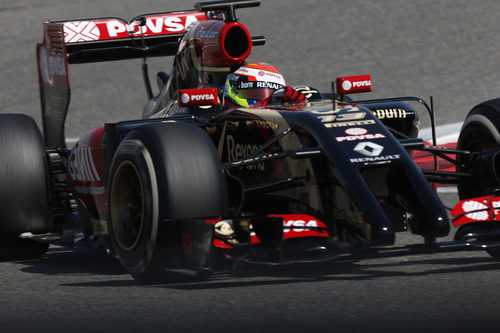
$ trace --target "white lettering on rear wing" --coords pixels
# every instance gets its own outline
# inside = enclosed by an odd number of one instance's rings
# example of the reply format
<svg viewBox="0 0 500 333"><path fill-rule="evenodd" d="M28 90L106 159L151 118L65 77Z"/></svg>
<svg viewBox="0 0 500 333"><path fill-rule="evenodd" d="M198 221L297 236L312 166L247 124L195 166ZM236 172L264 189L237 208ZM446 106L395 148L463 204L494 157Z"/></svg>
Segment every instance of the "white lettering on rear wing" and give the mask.
<svg viewBox="0 0 500 333"><path fill-rule="evenodd" d="M66 44L94 42L99 41L109 41L119 39L125 39L139 36L150 37L154 37L178 34L182 34L191 23L208 19L205 12L179 12L174 13L154 14L141 16L129 22L116 18L107 18L61 22L64 29L64 40ZM145 25L138 24L145 19Z"/></svg>

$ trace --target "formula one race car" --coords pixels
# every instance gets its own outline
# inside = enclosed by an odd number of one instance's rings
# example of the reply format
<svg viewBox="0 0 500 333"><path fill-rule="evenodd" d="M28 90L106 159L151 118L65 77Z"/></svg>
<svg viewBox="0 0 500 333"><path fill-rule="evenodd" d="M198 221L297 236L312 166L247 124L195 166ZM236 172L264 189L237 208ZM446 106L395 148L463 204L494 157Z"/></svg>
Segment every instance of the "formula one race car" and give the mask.
<svg viewBox="0 0 500 333"><path fill-rule="evenodd" d="M1 254L6 258L43 254L51 244L82 248L103 247L118 258L135 279L149 281L177 271L201 276L242 263L275 265L462 250L486 250L495 257L500 253L500 229L496 223L500 201L494 192L499 185L500 99L475 106L465 121L456 149L435 147L434 110L421 98L407 97L354 101L346 95L372 90L370 75L337 78L332 92L322 93L306 85L292 88L306 97L299 105L286 102L279 88L268 103L251 107L228 107L221 102L228 75L234 75L246 62L253 46L265 44L264 36L253 37L236 17L236 9L260 5L257 0L199 2L190 10L140 16L129 22L114 18L45 22L44 39L37 49L44 137L30 117L17 114L0 114L0 208ZM65 146L64 124L69 102L68 64L153 57L176 56L171 73L158 72L159 94L154 97L145 67L144 76L149 99L141 119L108 124L89 131L70 149ZM461 201L453 211L459 229L453 242L439 243L435 239L450 234L449 214L436 193L435 184L457 184ZM433 132L433 146L418 138L418 118L415 105L429 111ZM395 246L395 233L406 231L422 236L422 244ZM420 150L434 154L433 168L421 170L411 157ZM437 158L456 164L456 171L440 171ZM232 89L245 89L243 82Z"/></svg>

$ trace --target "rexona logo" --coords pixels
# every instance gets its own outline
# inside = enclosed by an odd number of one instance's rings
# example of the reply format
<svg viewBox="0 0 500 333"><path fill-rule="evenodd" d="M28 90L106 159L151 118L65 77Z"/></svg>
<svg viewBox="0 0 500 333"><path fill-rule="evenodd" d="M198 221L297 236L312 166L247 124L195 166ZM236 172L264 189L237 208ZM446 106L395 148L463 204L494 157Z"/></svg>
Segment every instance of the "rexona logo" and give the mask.
<svg viewBox="0 0 500 333"><path fill-rule="evenodd" d="M368 92L372 90L371 75L358 75L360 76L339 77L336 81L337 92L341 95L351 93L355 93Z"/></svg>
<svg viewBox="0 0 500 333"><path fill-rule="evenodd" d="M232 135L228 134L226 138L227 158L228 161L236 161L248 156L257 150L258 148L257 144L250 144L238 143ZM261 171L265 170L265 166L263 162L251 164L246 166L247 169L252 170L257 170ZM253 161L253 159L248 159L247 162Z"/></svg>
<svg viewBox="0 0 500 333"><path fill-rule="evenodd" d="M218 105L217 88L201 88L199 89L183 89L179 90L178 104L183 107L190 106L214 106Z"/></svg>

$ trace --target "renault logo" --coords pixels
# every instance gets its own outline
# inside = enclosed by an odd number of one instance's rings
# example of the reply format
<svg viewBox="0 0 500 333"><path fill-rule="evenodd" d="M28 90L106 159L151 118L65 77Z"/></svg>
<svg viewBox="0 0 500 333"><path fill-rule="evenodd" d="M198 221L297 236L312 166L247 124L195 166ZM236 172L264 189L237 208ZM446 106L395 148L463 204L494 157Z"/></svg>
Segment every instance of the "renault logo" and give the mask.
<svg viewBox="0 0 500 333"><path fill-rule="evenodd" d="M384 148L385 147L379 145L372 142L360 142L355 146L354 151L366 156L371 157L379 156L383 150Z"/></svg>

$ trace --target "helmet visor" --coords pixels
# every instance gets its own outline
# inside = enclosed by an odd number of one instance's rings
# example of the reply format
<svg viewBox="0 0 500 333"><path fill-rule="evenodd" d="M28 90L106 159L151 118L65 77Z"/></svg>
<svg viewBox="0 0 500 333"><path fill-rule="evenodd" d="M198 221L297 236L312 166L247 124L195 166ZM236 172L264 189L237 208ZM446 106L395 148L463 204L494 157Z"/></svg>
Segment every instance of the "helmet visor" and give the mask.
<svg viewBox="0 0 500 333"><path fill-rule="evenodd" d="M249 80L247 76L233 75L233 77L229 79L230 91L230 95L235 96L240 99L244 99L248 101L250 105L254 105L261 101L267 99L275 91L285 86L278 83L266 81L257 81Z"/></svg>

